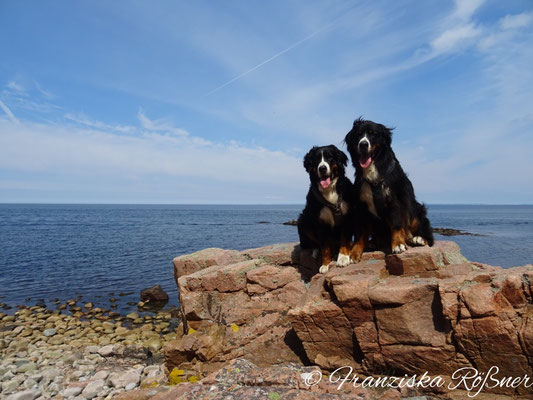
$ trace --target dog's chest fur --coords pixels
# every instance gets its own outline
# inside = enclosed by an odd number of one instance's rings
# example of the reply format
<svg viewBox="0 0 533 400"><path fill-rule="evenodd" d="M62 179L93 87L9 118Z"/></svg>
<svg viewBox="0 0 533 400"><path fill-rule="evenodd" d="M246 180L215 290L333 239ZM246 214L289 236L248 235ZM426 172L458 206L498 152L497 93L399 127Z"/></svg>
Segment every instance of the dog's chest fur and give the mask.
<svg viewBox="0 0 533 400"><path fill-rule="evenodd" d="M327 201L333 205L339 205L339 210L344 217L348 211L349 207L347 203L343 200L339 201L339 195L336 186L336 180L326 190L319 186L319 190L326 201ZM329 206L325 206L320 209L319 218L323 223L332 227L332 229L335 225L335 216L333 211Z"/></svg>
<svg viewBox="0 0 533 400"><path fill-rule="evenodd" d="M367 181L373 183L377 183L380 178L380 176L377 168L376 167L374 162L372 161L370 165L371 166L369 166L363 170L363 178Z"/></svg>
<svg viewBox="0 0 533 400"><path fill-rule="evenodd" d="M380 204L389 200L391 195L391 189L383 182L375 187L371 186L378 183L380 179L380 175L373 161L370 166L363 170L363 183L362 183L359 196L361 201L366 204L368 209L373 215L378 216L378 212L376 207L376 203Z"/></svg>

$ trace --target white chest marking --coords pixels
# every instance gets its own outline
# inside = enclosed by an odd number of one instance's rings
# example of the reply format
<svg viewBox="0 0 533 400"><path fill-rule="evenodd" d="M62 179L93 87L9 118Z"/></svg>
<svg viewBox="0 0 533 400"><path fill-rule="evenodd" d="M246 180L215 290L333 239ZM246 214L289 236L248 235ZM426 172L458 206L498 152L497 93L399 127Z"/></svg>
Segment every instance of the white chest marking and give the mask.
<svg viewBox="0 0 533 400"><path fill-rule="evenodd" d="M369 183L367 182L363 182L361 189L360 196L360 200L365 203L366 203L367 206L369 211L373 214L377 216L377 212L374 204L372 191Z"/></svg>
<svg viewBox="0 0 533 400"><path fill-rule="evenodd" d="M380 177L377 169L373 161L372 161L370 165L371 166L369 166L363 170L363 175L364 179L370 182L374 183L378 181Z"/></svg>
<svg viewBox="0 0 533 400"><path fill-rule="evenodd" d="M329 203L333 204L337 204L338 200L338 194L336 190L336 185L338 178L334 178L336 179L333 179L329 187L325 189L319 184L318 183L318 188L322 195Z"/></svg>

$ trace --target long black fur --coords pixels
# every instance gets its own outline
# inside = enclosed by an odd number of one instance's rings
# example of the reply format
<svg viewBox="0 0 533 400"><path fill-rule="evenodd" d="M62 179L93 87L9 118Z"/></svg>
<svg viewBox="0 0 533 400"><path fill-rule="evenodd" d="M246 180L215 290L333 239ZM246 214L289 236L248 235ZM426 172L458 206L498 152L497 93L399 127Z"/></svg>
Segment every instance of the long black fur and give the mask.
<svg viewBox="0 0 533 400"><path fill-rule="evenodd" d="M345 169L348 159L346 154L333 145L319 147L314 147L305 155L303 164L310 177L310 185L306 200L306 205L299 217L297 223L301 249L321 249L322 266L332 260L324 259L325 254L328 250L332 258L336 256L342 241L351 244L351 204L353 204L353 184L345 175ZM323 155L324 159L330 166L332 173L332 178L337 178L335 189L337 193L339 200L344 202L344 212L338 213L333 225L327 223L320 217L322 209L330 207L331 212L341 204L331 204L320 194L320 177L317 169Z"/></svg>
<svg viewBox="0 0 533 400"><path fill-rule="evenodd" d="M371 213L371 208L368 201L363 201L369 214L373 214L373 220L367 232L372 232L376 236L381 236L387 243L391 243L391 237L382 237L385 232L391 235L393 230L405 229L407 242L416 235L422 237L428 245L432 246L434 242L432 230L425 205L419 203L416 199L412 184L403 170L391 146L393 128L388 128L381 124L359 118L354 123L352 128L345 137L346 145L356 171L354 184L355 192L354 197L358 200L362 200L363 194L363 185L367 182L371 189L375 213ZM377 171L378 179L371 181L365 180L364 169L359 160L365 160L365 151L360 148L359 142L366 134L371 144L372 160ZM356 234L362 234L360 229Z"/></svg>

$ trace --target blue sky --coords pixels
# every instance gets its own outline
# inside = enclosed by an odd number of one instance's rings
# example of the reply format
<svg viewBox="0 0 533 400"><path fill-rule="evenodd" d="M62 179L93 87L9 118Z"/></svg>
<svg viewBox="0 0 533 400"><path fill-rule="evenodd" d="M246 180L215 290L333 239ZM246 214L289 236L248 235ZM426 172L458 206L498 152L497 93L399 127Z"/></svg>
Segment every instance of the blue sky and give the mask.
<svg viewBox="0 0 533 400"><path fill-rule="evenodd" d="M399 1L68 1L29 2L0 0L0 202L119 203L303 203L309 183L301 162L310 146L334 143L342 148L342 140L358 115L395 127L393 147L413 182L418 199L430 203L533 203L533 176L530 158L533 148L533 3L527 0Z"/></svg>

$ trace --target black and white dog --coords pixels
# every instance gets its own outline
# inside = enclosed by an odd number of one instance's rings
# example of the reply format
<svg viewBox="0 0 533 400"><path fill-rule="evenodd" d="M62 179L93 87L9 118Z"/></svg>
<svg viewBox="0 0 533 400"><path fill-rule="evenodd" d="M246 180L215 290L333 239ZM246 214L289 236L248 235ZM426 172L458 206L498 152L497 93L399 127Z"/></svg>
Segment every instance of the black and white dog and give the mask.
<svg viewBox="0 0 533 400"><path fill-rule="evenodd" d="M345 175L345 168L347 164L347 157L343 152L333 145L321 147L313 147L304 158L304 167L309 174L310 180L310 187L306 199L306 205L298 220L298 230L301 249L313 249L316 258L316 249L320 250L321 262L320 273L327 273L329 265L338 252L336 262L338 266L345 266L351 263L350 253L351 249L351 207L354 192L352 183Z"/></svg>
<svg viewBox="0 0 533 400"><path fill-rule="evenodd" d="M354 123L352 128L345 138L346 144L356 171L354 186L355 186L355 199L364 204L368 213L374 217L374 222L364 227L356 236L355 253L361 253L365 245L369 235L378 235L384 231L387 236L385 240L390 244L390 252L395 253L401 253L407 249L407 245L433 245L434 241L431 225L427 217L426 206L417 202L412 184L403 170L391 147L392 134L391 129L381 124L359 118ZM353 259L361 258L354 254Z"/></svg>

